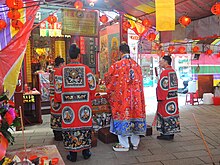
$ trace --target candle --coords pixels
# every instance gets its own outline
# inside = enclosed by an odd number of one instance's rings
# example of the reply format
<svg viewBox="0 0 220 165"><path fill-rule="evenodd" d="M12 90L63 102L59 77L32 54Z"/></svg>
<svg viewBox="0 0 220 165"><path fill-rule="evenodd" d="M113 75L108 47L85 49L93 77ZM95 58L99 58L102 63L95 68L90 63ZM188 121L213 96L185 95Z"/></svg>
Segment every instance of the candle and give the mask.
<svg viewBox="0 0 220 165"><path fill-rule="evenodd" d="M48 158L47 156L43 156L42 158L41 156L41 164L44 165L44 161L49 159Z"/></svg>

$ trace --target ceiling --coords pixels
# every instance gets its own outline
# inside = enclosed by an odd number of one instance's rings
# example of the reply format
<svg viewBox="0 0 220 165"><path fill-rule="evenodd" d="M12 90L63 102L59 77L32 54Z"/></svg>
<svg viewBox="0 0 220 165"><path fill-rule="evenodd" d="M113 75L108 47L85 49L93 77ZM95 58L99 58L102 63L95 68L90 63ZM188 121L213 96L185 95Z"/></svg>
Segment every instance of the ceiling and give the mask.
<svg viewBox="0 0 220 165"><path fill-rule="evenodd" d="M80 0L84 3L84 7L87 8L103 10L116 10L121 13L126 13L135 17L141 20L145 19L146 18L150 19L153 25L155 26L155 0L97 0L94 7L90 7L88 1L90 0ZM175 0L176 22L177 25L178 23L178 18L186 13L192 20L196 20L213 15L211 12L211 7L218 1L216 0ZM41 2L41 4L46 4L49 6L56 5L54 6L59 6L68 7L73 6L75 0L35 0ZM5 0L0 0L0 4L5 4ZM25 2L29 2L33 0L31 0L22 0Z"/></svg>

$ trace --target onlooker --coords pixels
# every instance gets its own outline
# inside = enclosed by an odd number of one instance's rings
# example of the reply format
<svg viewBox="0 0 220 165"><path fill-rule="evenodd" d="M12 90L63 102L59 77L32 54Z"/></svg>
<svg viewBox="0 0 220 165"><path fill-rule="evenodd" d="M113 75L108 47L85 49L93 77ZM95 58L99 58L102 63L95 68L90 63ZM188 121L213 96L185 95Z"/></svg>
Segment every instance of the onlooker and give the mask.
<svg viewBox="0 0 220 165"><path fill-rule="evenodd" d="M178 103L178 97L177 93L178 87L178 81L176 73L174 69L172 69L171 64L172 60L170 56L165 56L159 61L160 67L164 68L160 76L156 90L157 99L158 103L157 112L157 129L160 133L160 136L157 136L158 139L168 140L172 140L174 137L174 133L180 132L179 112Z"/></svg>
<svg viewBox="0 0 220 165"><path fill-rule="evenodd" d="M90 150L91 145L92 125L92 108L91 110L92 105L91 101L95 94L96 86L95 76L92 74L91 69L87 66L83 64L79 63L80 53L80 49L75 45L77 44L72 44L69 49L70 63L65 66L61 68L61 72L60 77L55 78L55 102L60 102L62 105L62 128L64 147L69 151L69 155L67 155L67 159L73 162L75 162L77 158L77 152L82 151L84 159L88 159L91 155Z"/></svg>
<svg viewBox="0 0 220 165"><path fill-rule="evenodd" d="M57 141L62 141L62 129L61 125L62 121L62 107L60 103L54 101L54 83L55 77L57 80L57 75L59 78L60 73L60 69L63 65L64 67L64 59L60 57L57 57L55 60L55 65L53 70L50 69L49 71L50 73L50 79L49 77L50 83L50 103L51 121L50 123L51 125L52 130L53 128L54 138Z"/></svg>
<svg viewBox="0 0 220 165"><path fill-rule="evenodd" d="M122 43L119 47L120 55L121 60L113 64L105 75L105 81L111 107L112 113L112 118L110 127L110 131L114 134L118 135L119 143L113 146L113 150L118 151L128 151L130 146L128 137L130 137L131 142L133 146L133 149L137 149L140 141L140 135L146 135L146 122L145 105L143 87L143 80L141 67L130 57L130 51L129 47L126 43Z"/></svg>

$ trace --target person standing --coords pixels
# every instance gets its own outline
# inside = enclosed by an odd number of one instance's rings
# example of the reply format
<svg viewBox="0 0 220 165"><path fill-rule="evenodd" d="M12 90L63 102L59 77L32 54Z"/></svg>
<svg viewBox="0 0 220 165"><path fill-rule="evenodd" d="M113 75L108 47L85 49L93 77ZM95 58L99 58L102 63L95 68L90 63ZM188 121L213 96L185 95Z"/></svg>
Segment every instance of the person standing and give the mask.
<svg viewBox="0 0 220 165"><path fill-rule="evenodd" d="M96 86L96 82L95 77L89 67L83 64L79 63L80 54L80 50L76 44L71 44L69 51L70 63L65 66L61 68L61 74L59 78L55 81L55 85L60 88L55 89L55 102L61 102L62 106L62 125L63 141L65 149L69 151L69 153L66 158L74 163L77 159L77 152L82 151L82 156L83 154L84 159L88 159L91 155L90 149L91 147L92 123L92 105L91 101L95 94Z"/></svg>
<svg viewBox="0 0 220 165"><path fill-rule="evenodd" d="M140 135L146 135L146 123L145 104L143 88L143 80L141 67L130 57L130 51L129 47L126 43L122 43L119 47L120 61L115 62L109 69L109 70L105 75L105 80L109 103L110 103L112 112L112 117L110 127L110 132L118 136L119 143L114 145L113 148L114 151L128 151L130 147L129 142L129 136L130 138L133 149L137 150L140 140Z"/></svg>
<svg viewBox="0 0 220 165"><path fill-rule="evenodd" d="M64 59L60 57L57 57L55 60L55 65L53 69L54 70L49 70L50 74L49 78L50 82L50 105L51 119L50 126L51 124L51 129L53 129L54 137L55 140L58 141L62 141L62 129L61 125L62 121L62 108L60 103L54 101L54 83L55 79L60 76L61 73L60 70L61 67L64 66Z"/></svg>
<svg viewBox="0 0 220 165"><path fill-rule="evenodd" d="M159 63L160 67L164 69L161 73L157 86L156 90L156 94L158 103L157 112L157 129L160 133L160 136L157 136L157 139L168 140L172 140L174 137L174 133L180 132L179 112L178 103L178 97L177 93L178 87L178 81L177 76L175 71L171 66L171 64L172 60L170 56L165 56L163 57L162 57Z"/></svg>

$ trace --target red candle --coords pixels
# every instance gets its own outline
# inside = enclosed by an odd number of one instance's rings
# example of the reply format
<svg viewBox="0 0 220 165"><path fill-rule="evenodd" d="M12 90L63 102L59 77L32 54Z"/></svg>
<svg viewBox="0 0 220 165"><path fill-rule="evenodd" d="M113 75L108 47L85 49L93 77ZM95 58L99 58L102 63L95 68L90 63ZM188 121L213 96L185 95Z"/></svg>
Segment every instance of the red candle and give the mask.
<svg viewBox="0 0 220 165"><path fill-rule="evenodd" d="M44 160L48 160L48 157L47 156L43 156L42 158L41 156L41 164L43 165L44 164Z"/></svg>

